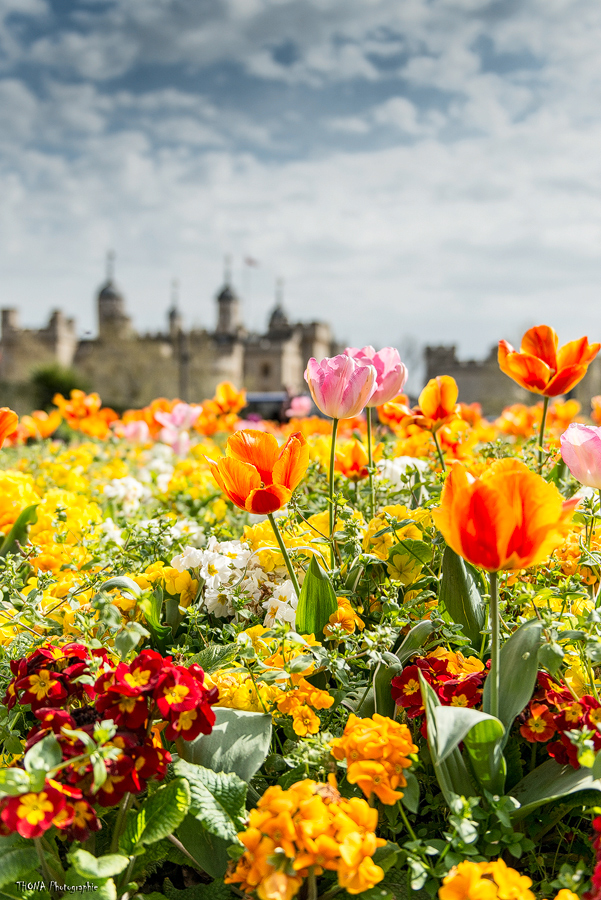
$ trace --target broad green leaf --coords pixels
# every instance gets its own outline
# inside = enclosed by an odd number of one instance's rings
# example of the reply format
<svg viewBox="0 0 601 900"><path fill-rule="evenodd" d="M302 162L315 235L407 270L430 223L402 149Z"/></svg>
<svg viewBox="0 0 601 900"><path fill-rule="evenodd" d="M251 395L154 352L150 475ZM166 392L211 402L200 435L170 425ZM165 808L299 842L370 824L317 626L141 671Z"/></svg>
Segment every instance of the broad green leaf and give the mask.
<svg viewBox="0 0 601 900"><path fill-rule="evenodd" d="M402 804L412 813L417 813L419 808L420 787L418 778L411 770L405 770L404 774L407 784L402 790L403 796L401 800Z"/></svg>
<svg viewBox="0 0 601 900"><path fill-rule="evenodd" d="M127 867L129 860L127 856L112 854L97 857L82 848L70 851L69 858L73 866L77 873L85 878L101 879L108 878L121 873Z"/></svg>
<svg viewBox="0 0 601 900"><path fill-rule="evenodd" d="M550 759L523 778L511 791L511 795L520 803L520 807L512 814L512 818L521 819L540 806L580 791L588 790L601 791L601 780L593 778L591 769L583 768L576 770L569 766L560 766L555 760Z"/></svg>
<svg viewBox="0 0 601 900"><path fill-rule="evenodd" d="M394 716L395 708L395 703L392 697L391 688L391 681L402 669L401 663L397 663L393 665L387 666L381 661L376 668L373 679L374 705L374 711L381 715L391 718Z"/></svg>
<svg viewBox="0 0 601 900"><path fill-rule="evenodd" d="M555 675L562 665L564 657L564 652L562 647L555 641L550 641L541 644L538 653L538 661L539 665L544 667L551 675Z"/></svg>
<svg viewBox="0 0 601 900"><path fill-rule="evenodd" d="M400 646L396 652L399 661L403 664L421 647L432 633L436 630L436 626L429 620L423 620L414 625L404 638Z"/></svg>
<svg viewBox="0 0 601 900"><path fill-rule="evenodd" d="M433 546L423 541L407 538L393 545L388 552L388 570L392 577L406 586L413 584L419 577L424 566L431 562L433 554Z"/></svg>
<svg viewBox="0 0 601 900"><path fill-rule="evenodd" d="M322 568L317 560L316 556L313 556L302 586L296 612L296 631L302 634L314 634L319 641L323 636L323 630L328 623L330 616L338 610L336 595L328 575Z"/></svg>
<svg viewBox="0 0 601 900"><path fill-rule="evenodd" d="M211 644L195 655L185 661L184 665L188 666L194 663L202 667L205 673L210 674L231 662L236 658L238 646L234 643L225 645L217 644Z"/></svg>
<svg viewBox="0 0 601 900"><path fill-rule="evenodd" d="M127 576L119 576L108 579L99 586L99 591L108 592L114 589L118 589L122 593L126 593L136 598L140 597L142 590L138 584L131 578Z"/></svg>
<svg viewBox="0 0 601 900"><path fill-rule="evenodd" d="M62 750L55 735L51 734L46 736L40 741L33 745L29 751L25 754L24 761L25 768L28 773L41 772L47 773L51 769L60 764L62 760Z"/></svg>
<svg viewBox="0 0 601 900"><path fill-rule="evenodd" d="M0 887L14 883L35 870L39 862L33 842L22 838L18 834L14 833L6 837L0 837Z"/></svg>
<svg viewBox="0 0 601 900"><path fill-rule="evenodd" d="M166 879L163 887L164 895L156 895L157 900L164 900L165 896L169 900L232 900L233 896L232 892L229 886L220 881L216 880L208 884L199 884L191 886L182 890L175 888L170 880ZM144 900L152 900L153 895L144 896Z"/></svg>
<svg viewBox="0 0 601 900"><path fill-rule="evenodd" d="M506 729L506 740L516 717L524 709L531 699L536 681L538 669L538 651L541 641L543 626L539 619L532 619L521 625L500 648L500 679L499 718ZM483 711L490 713L490 675L485 682L483 696Z"/></svg>
<svg viewBox="0 0 601 900"><path fill-rule="evenodd" d="M191 796L190 815L208 832L232 843L236 841L237 832L241 830L246 814L245 807L247 784L233 773L218 773L210 769L189 763L181 759L175 763L175 770L178 776L185 778L189 783Z"/></svg>
<svg viewBox="0 0 601 900"><path fill-rule="evenodd" d="M435 708L433 713L436 724L436 745L438 758L442 763L463 741L475 777L481 789L496 794L503 794L506 771L505 761L502 754L502 744L505 733L504 727L498 719L474 709L457 707L441 706Z"/></svg>
<svg viewBox="0 0 601 900"><path fill-rule="evenodd" d="M16 520L0 546L0 557L4 557L9 553L14 553L17 549L17 545L23 546L27 541L28 531L29 525L37 522L37 503L25 508L20 514Z"/></svg>
<svg viewBox="0 0 601 900"><path fill-rule="evenodd" d="M419 674L423 701L425 709L427 722L428 743L438 783L450 807L454 795L468 797L477 795L477 790L471 780L465 763L457 747L449 752L444 760L440 759L438 752L438 745L439 741L437 723L435 712L441 705L439 700L431 686L427 683L420 672Z"/></svg>
<svg viewBox="0 0 601 900"><path fill-rule="evenodd" d="M476 571L448 546L444 552L442 566L442 575L440 591L440 601L444 606L453 622L462 626L465 635L475 649L479 649L482 641L481 631L484 629L486 621L486 605L482 599L478 585L479 579Z"/></svg>
<svg viewBox="0 0 601 900"><path fill-rule="evenodd" d="M149 632L138 622L134 621L128 623L116 636L114 640L115 647L123 660L134 649L143 638L149 637Z"/></svg>
<svg viewBox="0 0 601 900"><path fill-rule="evenodd" d="M177 836L187 851L195 859L202 870L215 879L223 880L230 858L228 854L228 849L232 844L232 840L226 840L208 832L202 828L196 818L191 815L187 815L177 831Z"/></svg>
<svg viewBox="0 0 601 900"><path fill-rule="evenodd" d="M16 796L27 792L30 788L30 778L29 774L21 769L15 768L4 768L0 770L0 795Z"/></svg>
<svg viewBox="0 0 601 900"><path fill-rule="evenodd" d="M165 650L165 641L172 635L171 626L161 624L162 600L162 591L153 590L155 591L147 591L140 601L138 605L144 615L147 624L152 637L161 648L164 653Z"/></svg>
<svg viewBox="0 0 601 900"><path fill-rule="evenodd" d="M216 722L210 735L201 735L192 741L178 739L177 748L180 758L190 763L220 772L234 773L245 782L249 782L262 765L269 751L272 731L272 719L270 715L220 707L214 708Z"/></svg>
<svg viewBox="0 0 601 900"><path fill-rule="evenodd" d="M94 898L94 900L117 900L117 892L115 884L112 878L93 878L81 875L73 866L67 872L65 878L65 884L73 887L82 889L81 891L70 891L64 896L70 896L72 893L81 896L85 894ZM83 888L91 883L93 886L92 890L88 889L84 893Z"/></svg>
<svg viewBox="0 0 601 900"><path fill-rule="evenodd" d="M142 806L136 814L128 819L125 831L119 843L119 849L123 853L131 856L140 845L152 844L172 834L182 821L186 815L190 806L190 790L187 779L180 777L159 788Z"/></svg>

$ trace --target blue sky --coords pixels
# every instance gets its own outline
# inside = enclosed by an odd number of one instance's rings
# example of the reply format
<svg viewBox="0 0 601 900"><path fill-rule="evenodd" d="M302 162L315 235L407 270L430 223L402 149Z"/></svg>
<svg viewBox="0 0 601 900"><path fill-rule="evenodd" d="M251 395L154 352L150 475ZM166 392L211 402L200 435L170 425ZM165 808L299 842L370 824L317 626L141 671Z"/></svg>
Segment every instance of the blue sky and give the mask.
<svg viewBox="0 0 601 900"><path fill-rule="evenodd" d="M0 0L0 304L19 307L25 325L40 325L57 305L77 317L80 332L95 330L93 295L102 279L106 249L117 251L117 278L139 330L162 328L173 277L181 281L181 306L187 323L214 326L214 295L222 277L224 255L230 253L248 327L261 328L273 303L275 278L284 277L286 304L293 318L329 318L339 336L353 344L456 343L462 356L483 356L500 336L517 341L525 328L543 321L555 326L564 341L584 334L600 339L601 224L601 5L598 0ZM261 263L251 271L242 264L247 255Z"/></svg>

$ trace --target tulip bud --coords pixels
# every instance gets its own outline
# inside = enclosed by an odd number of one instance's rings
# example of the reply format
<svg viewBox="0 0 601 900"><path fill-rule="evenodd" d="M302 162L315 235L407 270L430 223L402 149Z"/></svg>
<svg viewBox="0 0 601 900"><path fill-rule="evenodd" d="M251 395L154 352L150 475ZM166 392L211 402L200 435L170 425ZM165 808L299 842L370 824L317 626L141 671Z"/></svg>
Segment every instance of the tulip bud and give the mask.
<svg viewBox="0 0 601 900"><path fill-rule="evenodd" d="M326 415L334 419L350 418L359 414L364 409L374 392L377 382L377 371L373 365L360 362L345 354L341 354L331 358L326 358L319 362L313 357L309 361L304 375L316 406Z"/></svg>
<svg viewBox="0 0 601 900"><path fill-rule="evenodd" d="M601 428L574 423L560 436L561 454L572 475L582 484L591 488L601 489Z"/></svg>

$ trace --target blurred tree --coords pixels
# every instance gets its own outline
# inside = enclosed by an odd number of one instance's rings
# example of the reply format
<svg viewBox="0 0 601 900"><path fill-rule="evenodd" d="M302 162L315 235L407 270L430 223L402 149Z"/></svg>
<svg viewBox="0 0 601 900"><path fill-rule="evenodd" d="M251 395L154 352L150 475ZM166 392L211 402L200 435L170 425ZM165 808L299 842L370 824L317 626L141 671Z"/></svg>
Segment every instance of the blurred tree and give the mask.
<svg viewBox="0 0 601 900"><path fill-rule="evenodd" d="M86 378L71 368L64 367L56 362L40 367L32 373L31 380L35 395L37 408L45 410L49 410L53 405L52 400L56 393L60 393L67 397L72 389L90 390L90 385Z"/></svg>

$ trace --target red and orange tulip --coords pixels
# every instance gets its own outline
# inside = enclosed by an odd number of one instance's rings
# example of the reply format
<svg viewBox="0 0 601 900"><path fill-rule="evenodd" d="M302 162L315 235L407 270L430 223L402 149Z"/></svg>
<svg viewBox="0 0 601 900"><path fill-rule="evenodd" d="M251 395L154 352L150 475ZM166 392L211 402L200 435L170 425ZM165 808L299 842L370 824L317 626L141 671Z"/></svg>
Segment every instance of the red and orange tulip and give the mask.
<svg viewBox="0 0 601 900"><path fill-rule="evenodd" d="M578 498L565 501L557 489L516 459L502 459L493 463L480 478L470 482L466 470L459 464L453 465L443 488L440 507L433 511L434 522L451 548L470 563L492 572L508 569L526 568L541 562L560 544Z"/></svg>
<svg viewBox="0 0 601 900"><path fill-rule="evenodd" d="M499 366L503 372L528 391L547 397L554 397L568 392L583 378L591 361L595 358L601 347L600 343L589 344L587 336L558 347L558 337L553 328L542 325L530 329L523 335L519 353L505 340L499 341L498 358Z"/></svg>
<svg viewBox="0 0 601 900"><path fill-rule="evenodd" d="M309 460L309 448L303 436L298 432L290 436L281 450L274 435L255 430L241 430L230 437L227 442L226 457L216 462L207 458L215 479L230 500L238 507L253 513L267 515L281 508L287 503L306 472Z"/></svg>
<svg viewBox="0 0 601 900"><path fill-rule="evenodd" d="M418 408L414 410L414 422L429 431L436 431L444 425L458 416L459 408L457 404L458 392L458 387L455 379L450 376L437 376L429 381L423 389L418 398Z"/></svg>
<svg viewBox="0 0 601 900"><path fill-rule="evenodd" d="M14 411L7 407L2 407L0 410L0 448L6 439L17 430L18 422L18 416Z"/></svg>

